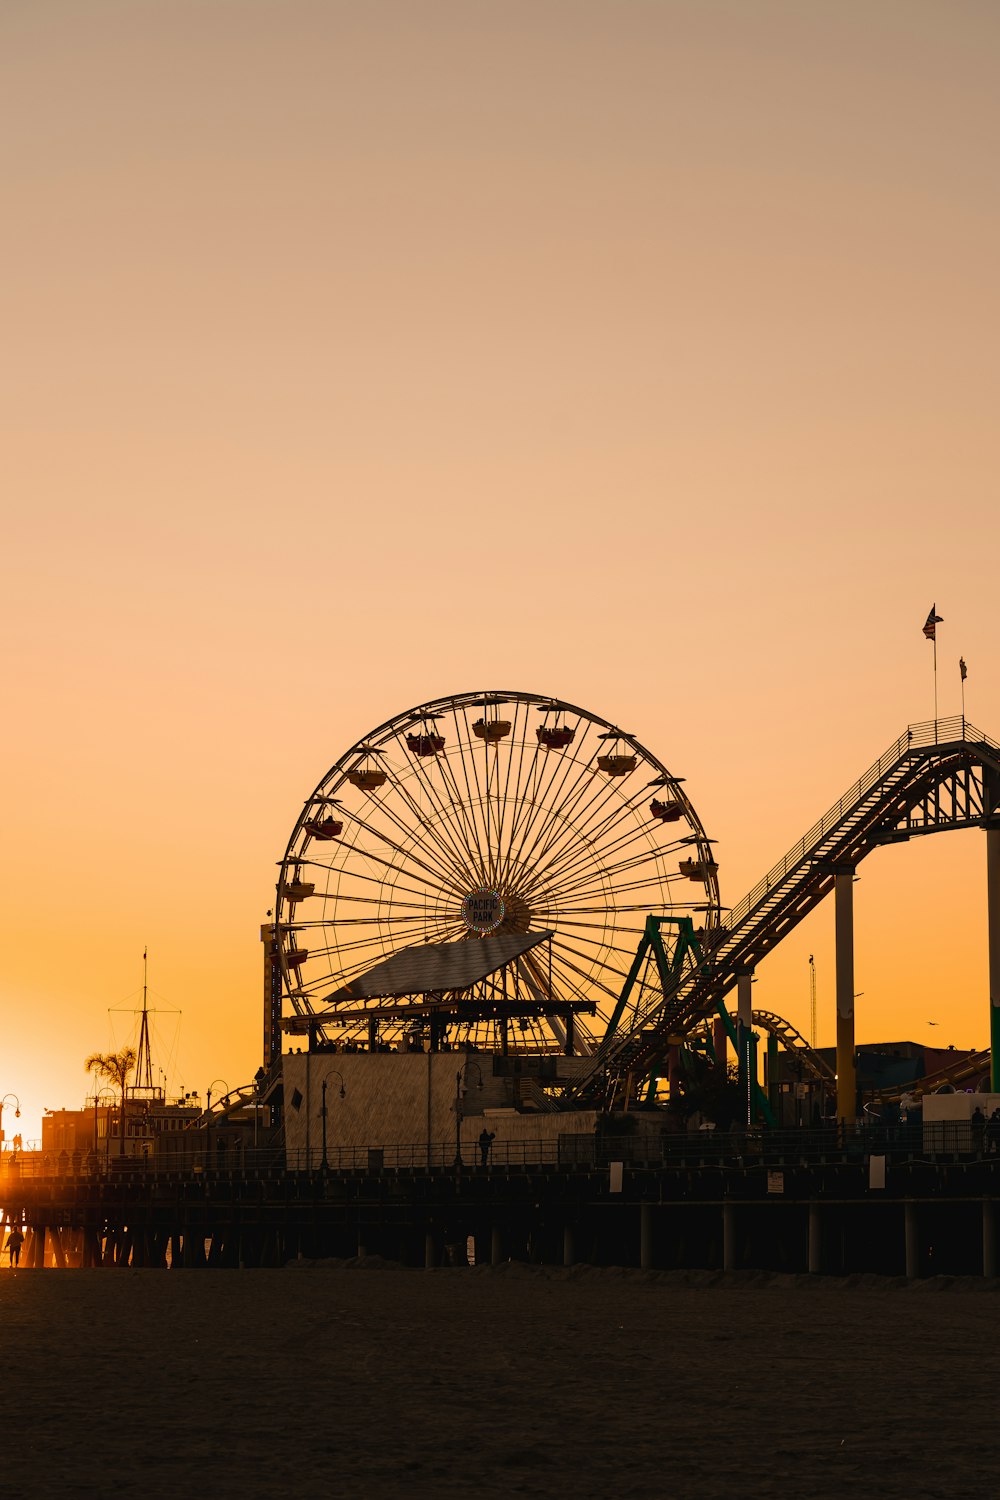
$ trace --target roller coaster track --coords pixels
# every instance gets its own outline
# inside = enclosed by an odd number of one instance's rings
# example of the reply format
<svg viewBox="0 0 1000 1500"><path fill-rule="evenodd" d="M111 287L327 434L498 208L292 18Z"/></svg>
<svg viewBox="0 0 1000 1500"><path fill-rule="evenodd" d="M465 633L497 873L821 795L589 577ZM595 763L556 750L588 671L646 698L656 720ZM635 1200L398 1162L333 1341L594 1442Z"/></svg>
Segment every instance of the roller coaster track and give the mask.
<svg viewBox="0 0 1000 1500"><path fill-rule="evenodd" d="M700 958L660 990L645 988L641 1002L599 1046L586 1076L574 1087L574 1095L594 1093L632 1074L637 1076L664 1053L670 1037L686 1034L716 1011L741 974L749 972L833 890L837 871L852 870L879 846L950 829L996 826L1000 819L1000 745L959 717L911 725L894 743L730 912L725 925L704 935Z"/></svg>
<svg viewBox="0 0 1000 1500"><path fill-rule="evenodd" d="M881 1103L898 1102L906 1093L915 1099L949 1084L955 1086L989 1073L991 1054L988 1048L981 1051L960 1055L944 1066L910 1083L887 1086L873 1091L873 1097ZM787 1053L799 1062L804 1073L834 1092L836 1077L835 1069L820 1052L815 1049L790 1022L772 1012L755 1008L752 1012L751 1025L769 1033L782 1042ZM696 1030L708 1030L708 1021L703 1021Z"/></svg>
<svg viewBox="0 0 1000 1500"><path fill-rule="evenodd" d="M963 1055L947 1065L908 1085L897 1085L876 1091L875 1097L882 1102L898 1102L906 1093L915 1098L933 1092L948 1084L956 1086L990 1072L991 1052L989 1048L982 1051Z"/></svg>
<svg viewBox="0 0 1000 1500"><path fill-rule="evenodd" d="M752 1013L751 1024L768 1032L782 1042L787 1052L793 1055L801 1064L804 1070L816 1080L833 1088L835 1084L836 1074L834 1069L821 1054L814 1049L794 1026L783 1018L769 1011L754 1009Z"/></svg>
<svg viewBox="0 0 1000 1500"><path fill-rule="evenodd" d="M786 1051L799 1061L804 1073L808 1073L814 1080L834 1088L836 1076L834 1069L820 1053L812 1047L802 1034L787 1020L770 1011L753 1009L750 1024L773 1035L783 1043ZM709 1030L710 1022L703 1019L693 1031L703 1034Z"/></svg>

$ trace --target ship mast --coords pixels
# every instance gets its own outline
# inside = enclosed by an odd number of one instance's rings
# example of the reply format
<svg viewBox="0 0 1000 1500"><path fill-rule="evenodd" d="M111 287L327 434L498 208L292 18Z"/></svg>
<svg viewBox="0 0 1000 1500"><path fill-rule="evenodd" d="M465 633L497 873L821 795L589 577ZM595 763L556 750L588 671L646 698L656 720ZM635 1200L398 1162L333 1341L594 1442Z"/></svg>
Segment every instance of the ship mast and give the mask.
<svg viewBox="0 0 1000 1500"><path fill-rule="evenodd" d="M135 1073L135 1086L152 1089L152 1066L147 996L148 992L148 949L144 948L143 958L144 970L143 997Z"/></svg>

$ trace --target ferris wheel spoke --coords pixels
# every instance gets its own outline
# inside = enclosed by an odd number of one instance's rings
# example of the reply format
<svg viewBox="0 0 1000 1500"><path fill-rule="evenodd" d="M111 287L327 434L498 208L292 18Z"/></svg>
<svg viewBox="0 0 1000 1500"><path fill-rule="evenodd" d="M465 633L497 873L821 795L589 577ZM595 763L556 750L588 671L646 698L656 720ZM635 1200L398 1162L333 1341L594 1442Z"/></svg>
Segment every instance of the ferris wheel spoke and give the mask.
<svg viewBox="0 0 1000 1500"><path fill-rule="evenodd" d="M532 748L526 768L524 754L526 739L531 724L525 722L518 752L518 765L513 796L513 807L506 825L498 863L498 882L503 883L511 881L516 865L515 841L526 832L526 825L533 809L542 799L542 793L537 789L541 778L539 771L544 753L538 740ZM509 770L513 763L512 755ZM524 717L527 722L527 710Z"/></svg>
<svg viewBox="0 0 1000 1500"><path fill-rule="evenodd" d="M569 753L568 748L556 754L552 751L542 751L539 742L539 753L532 762L535 769L540 764L542 769L530 796L522 799L521 805L526 807L526 814L516 832L517 844L515 848L513 835L510 841L510 863L521 865L529 856L527 850L532 828L542 819L548 816L558 797L562 796L567 780L575 771L578 779L589 770L590 755L581 755L590 725L584 731L576 754ZM580 729L581 722L579 718L573 727L575 732Z"/></svg>
<svg viewBox="0 0 1000 1500"><path fill-rule="evenodd" d="M586 842L604 851L615 841L611 836L622 823L628 823L629 837L643 835L649 838L649 828L641 822L637 822L638 804L646 799L642 794L637 798L622 798L619 789L611 784L600 798L593 799L591 803L578 810L574 808L570 811L574 819L574 839L563 843L562 848L557 851L554 859L561 860L580 843Z"/></svg>
<svg viewBox="0 0 1000 1500"><path fill-rule="evenodd" d="M355 917L339 917L337 923L338 928L350 926L363 926L370 929L386 925L424 924L427 920L426 913L415 915L395 915L387 913L377 917L369 914ZM326 931L329 924L323 920L315 921L296 921L295 925L298 930L305 931L319 930Z"/></svg>
<svg viewBox="0 0 1000 1500"><path fill-rule="evenodd" d="M535 794L540 783L539 767L544 761L544 751L538 738L531 740L531 716L536 705L515 702L512 729L517 748L516 772L513 742L508 757L504 783L502 827L498 841L498 882L503 883L510 878L514 843L524 819L542 796ZM529 748L528 763L525 767L525 746Z"/></svg>
<svg viewBox="0 0 1000 1500"><path fill-rule="evenodd" d="M662 880L654 874L642 879L621 883L616 886L616 895L625 894L649 888L662 891L666 885L669 889L669 882ZM691 905L696 903L672 901L668 903L671 907L679 905ZM601 894L597 891L592 890L578 893L582 895L594 895ZM650 905L655 908L662 908L665 903L661 900Z"/></svg>
<svg viewBox="0 0 1000 1500"><path fill-rule="evenodd" d="M353 813L350 818L357 826L363 828L374 839L384 844L415 869L410 871L412 878L417 879L422 878L415 872L422 869L429 878L426 883L435 888L440 888L442 884L441 872L416 855L413 849L400 844L386 832ZM355 842L351 847L359 856L379 863L383 863L389 868L397 868L392 862L384 859L369 848L361 848Z"/></svg>
<svg viewBox="0 0 1000 1500"><path fill-rule="evenodd" d="M553 829L559 828L559 837L553 836L545 847L535 852L535 860L539 864L559 845L557 858L564 857L581 843L588 842L595 844L611 826L623 819L635 816L637 802L642 797L622 798L620 786L611 781L606 785L599 786L588 801L581 803L583 792L575 798L572 804L561 807L557 813L558 823L553 820ZM610 801L611 811L601 816ZM573 829L572 839L566 831L569 826Z"/></svg>
<svg viewBox="0 0 1000 1500"><path fill-rule="evenodd" d="M516 794L516 789L520 782L521 768L523 764L524 747L529 726L527 705L515 702L513 713L512 733L514 737L506 757L506 771L504 779L502 811L497 843L497 880L503 879L504 861L504 851L509 834L511 819L519 804ZM514 780L515 794L513 804L511 800L511 779L514 767L514 744L518 745L518 772Z"/></svg>
<svg viewBox="0 0 1000 1500"><path fill-rule="evenodd" d="M579 881L574 885L555 889L552 898L560 902L570 899L577 900L591 898L595 899L609 890L608 882L596 883L592 874L581 876ZM613 873L619 877L633 873L640 875L638 880L623 881L619 879L614 882L613 888L616 895L631 889L639 889L654 885L660 889L666 882L655 869L642 873L645 862L633 867L627 866Z"/></svg>
<svg viewBox="0 0 1000 1500"><path fill-rule="evenodd" d="M592 997L569 972L563 973L558 960L553 957L551 981L547 972L543 972L540 964L532 970L534 981L541 993L551 1001L561 998L574 998L589 1004Z"/></svg>
<svg viewBox="0 0 1000 1500"><path fill-rule="evenodd" d="M637 843L641 845L641 852L634 858L651 861L661 861L678 853L685 844L686 840L672 840L660 846L651 844L649 830L631 828L624 833L615 841L605 846L583 845L576 849L574 858L540 869L538 873L539 882L551 887L558 887L573 880L578 871L598 862L603 869L617 869L621 862L620 857L626 849Z"/></svg>
<svg viewBox="0 0 1000 1500"><path fill-rule="evenodd" d="M561 951L558 956L554 953L553 958L553 971L560 968L577 977L583 981L585 995L587 988L599 990L616 1003L621 989L616 991L608 987L603 980L581 968L566 953ZM627 971L618 971L613 965L606 965L607 970L620 976L624 981Z"/></svg>
<svg viewBox="0 0 1000 1500"><path fill-rule="evenodd" d="M440 873L398 846L383 835L377 835L390 847L407 860L409 865L417 868L407 868L407 877L425 885L432 891L439 893L448 888ZM387 870L398 870L398 865L369 849L358 851L359 856L370 862L383 865ZM418 871L425 870L431 878L425 879ZM352 878L362 878L358 872L352 872ZM453 888L455 892L461 891L461 887L456 883Z"/></svg>
<svg viewBox="0 0 1000 1500"><path fill-rule="evenodd" d="M560 912L559 923L559 930L574 929L590 929L614 934L634 939L631 951L633 955L643 935L643 927L638 925L619 925L610 921L593 923L569 918L565 912ZM609 907L607 911L608 918L617 915L616 909Z"/></svg>
<svg viewBox="0 0 1000 1500"><path fill-rule="evenodd" d="M457 810L453 801L450 805L450 809L446 809L420 757L415 757L413 770L416 780L424 789L429 799L438 809L444 821L448 822L449 811L453 818ZM464 845L465 857L463 864L467 878L472 881L479 879L482 870L476 866L481 862L480 852L472 847L462 830L461 818L456 825L450 825L458 841L456 847L461 849ZM421 810L415 807L418 817ZM436 762L439 757L433 757Z"/></svg>
<svg viewBox="0 0 1000 1500"><path fill-rule="evenodd" d="M404 768L391 779L392 794L401 800L410 817L409 824L388 797L373 804L412 841L418 833L421 838L426 835L439 850L446 865L454 873L456 890L461 890L466 883L468 874L465 850L453 836L446 817L436 820L429 818L427 812L413 796L407 783L410 775L416 774L419 782L419 771L404 764Z"/></svg>
<svg viewBox="0 0 1000 1500"><path fill-rule="evenodd" d="M443 773L448 779L455 804L463 813L470 845L475 848L478 865L480 886L488 884L492 881L492 861L489 824L488 791L484 793L480 785L475 748L472 743L463 741L461 725L456 714L455 719L456 744L460 752L458 756L466 789L464 794L457 778L455 768L450 757ZM470 766L475 790L469 778Z"/></svg>
<svg viewBox="0 0 1000 1500"><path fill-rule="evenodd" d="M366 970L378 962L381 955L380 931L376 929L364 936L351 938L343 942L317 949L309 954L311 958L321 958L325 957L341 959L344 955L371 951L375 956L369 961L362 961L362 969ZM437 932L439 924L429 921L414 929L414 933L422 932L426 929ZM329 983L330 976L328 974L320 983Z"/></svg>
<svg viewBox="0 0 1000 1500"><path fill-rule="evenodd" d="M422 831L431 831L447 862L456 875L455 886L459 890L466 886L470 876L470 865L474 866L473 856L462 838L460 830L454 830L450 825L448 816L436 797L431 798L441 815L440 822L433 823L429 821L426 812L412 795L407 784L407 777L403 775L395 779L394 786L407 805L418 829ZM419 784L423 784L419 759L411 770ZM392 816L406 828L399 815L393 812ZM407 829L408 835L413 837L413 827Z"/></svg>
<svg viewBox="0 0 1000 1500"><path fill-rule="evenodd" d="M415 767L417 776L426 789L428 795L446 819L450 816L455 834L465 850L467 860L466 873L470 883L481 884L484 880L482 851L477 842L473 831L471 836L465 819L463 806L453 774L449 776L450 766L447 755L433 758L441 773L441 782L448 799L447 811L444 803L428 772L418 761Z"/></svg>
<svg viewBox="0 0 1000 1500"><path fill-rule="evenodd" d="M332 957L361 950L379 947L379 934L377 928L367 936L353 938L345 942L328 945L310 951L310 958ZM449 930L448 924L431 917L415 925L420 929L439 930Z"/></svg>
<svg viewBox="0 0 1000 1500"><path fill-rule="evenodd" d="M322 892L317 890L309 900L360 902L364 902L383 907L385 900L384 893L377 896L356 893L352 891L345 892L339 889ZM386 877L368 874L355 869L349 872L339 871L338 874L346 874L352 883L361 881L375 885L383 893L386 886ZM427 899L427 891L396 883L393 888L396 892L417 897L425 907ZM433 892L434 896L440 898L443 892L438 887ZM396 871L399 867L391 866L392 871ZM413 906L417 903L405 903Z"/></svg>
<svg viewBox="0 0 1000 1500"><path fill-rule="evenodd" d="M566 942L569 946L580 945L595 949L602 953L608 952L620 955L630 963L634 960L637 945L627 948L614 945L605 938L595 938L577 930L579 924L570 924L574 927L572 934L566 933L562 924L559 930L560 940Z"/></svg>
<svg viewBox="0 0 1000 1500"><path fill-rule="evenodd" d="M475 798L468 780L468 757L463 748L457 714L453 708L452 717L455 735L455 745L466 785L466 793L464 797L456 777L451 755L445 752L435 758L435 763L439 768L443 784L448 783L445 789L451 814L455 822L457 834L466 853L468 878L471 883L481 883L479 873L483 864L481 835L474 816Z"/></svg>
<svg viewBox="0 0 1000 1500"><path fill-rule="evenodd" d="M560 913L562 917L585 915L599 915L610 909L606 906L600 906L596 905L572 907L560 905ZM651 909L648 904L623 905L616 903L612 909L616 915L635 914L648 915ZM643 924L639 923L635 928L637 935L641 935Z"/></svg>
<svg viewBox="0 0 1000 1500"><path fill-rule="evenodd" d="M460 725L457 710L454 716L456 738L463 751L461 762L468 792L470 811L474 817L478 812L481 827L476 830L481 850L485 884L491 884L494 876L493 845L491 822L489 744L485 738L481 741L484 758L483 772L485 787L480 777L479 757L474 736L469 727L467 706L463 705ZM469 781L470 768L476 789L474 794ZM485 723L486 711L485 704L482 711Z"/></svg>
<svg viewBox="0 0 1000 1500"><path fill-rule="evenodd" d="M500 878L506 878L515 840L521 827L530 816L533 808L542 798L540 783L544 780L545 753L538 738L530 745L530 723L531 705L525 704L523 708L523 727L519 735L518 766L514 792L514 804L506 839L506 851L501 862ZM526 769L524 763L526 743L532 748ZM556 773L556 767L553 763L552 774Z"/></svg>
<svg viewBox="0 0 1000 1500"><path fill-rule="evenodd" d="M576 773L571 784L574 788L592 769L593 752L589 752L585 758L582 754L587 736L586 729L580 744L580 753L572 757L567 751L561 752L546 783L543 764L542 784L531 799L527 816L521 828L516 849L512 845L510 863L522 867L532 861L535 842L544 835L546 821L558 816L558 810L565 800L567 783L572 773Z"/></svg>
<svg viewBox="0 0 1000 1500"><path fill-rule="evenodd" d="M462 803L462 795L453 767L449 766L459 803L462 807L468 826L469 839L478 848L480 865L484 865L488 862L483 857L483 831L477 826L476 815L478 809L481 813L482 795L475 755L472 751L471 737L468 733L467 718L463 707L462 716L466 726L466 734L464 742L456 704L452 716L457 745L461 747L468 745L469 753L460 753L459 758L464 780L466 801ZM474 792L469 775L470 765L476 785ZM487 857L489 847L488 834L486 829L486 841Z"/></svg>
<svg viewBox="0 0 1000 1500"><path fill-rule="evenodd" d="M578 797L572 807L556 809L552 821L552 832L545 845L533 851L533 865L538 879L543 882L550 881L552 874L568 863L602 858L606 850L599 839L610 830L613 823L629 817L635 811L630 804L624 803L612 810L602 822L591 825L589 821L606 802L615 796L616 787L599 788L580 814L577 810ZM633 837L635 830L634 823L628 833Z"/></svg>
<svg viewBox="0 0 1000 1500"><path fill-rule="evenodd" d="M308 900L330 900L369 905L379 907L384 906L384 898L380 897L342 892L317 893ZM394 906L423 911L425 906L417 902L406 902L398 900L394 895ZM419 896L421 892L409 892L407 888L395 886L394 892L402 890L403 894L415 894ZM328 919L324 916L321 924L326 925ZM371 879L372 877L351 876L354 878L362 878Z"/></svg>
<svg viewBox="0 0 1000 1500"><path fill-rule="evenodd" d="M442 835L437 825L421 815L419 826L422 834L426 834L439 850L448 866L455 872L458 853ZM386 800L377 804L380 810L406 838L413 839L413 831Z"/></svg>
<svg viewBox="0 0 1000 1500"><path fill-rule="evenodd" d="M566 893L582 882L592 879L595 870L599 870L601 879L606 880L627 870L645 865L658 870L663 866L666 858L678 852L668 846L660 849L650 849L647 844L636 852L629 852L636 841L635 837L621 840L617 848L606 851L590 850L591 858L587 865L582 859L563 870L557 878L553 878L549 871L540 872L539 880L547 889Z"/></svg>

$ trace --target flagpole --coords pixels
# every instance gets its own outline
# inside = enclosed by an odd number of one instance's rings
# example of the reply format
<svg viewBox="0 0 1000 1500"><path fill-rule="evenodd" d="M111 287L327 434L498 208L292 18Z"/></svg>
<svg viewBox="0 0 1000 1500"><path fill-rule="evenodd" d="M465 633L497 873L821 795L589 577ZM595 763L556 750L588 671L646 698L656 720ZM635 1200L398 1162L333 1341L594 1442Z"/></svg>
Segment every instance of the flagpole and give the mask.
<svg viewBox="0 0 1000 1500"><path fill-rule="evenodd" d="M932 606L923 628L923 635L932 642L933 650L934 696L934 744L939 743L938 728L938 689L937 666L937 637L936 630L937 624L942 622L943 618L936 613L936 602Z"/></svg>
<svg viewBox="0 0 1000 1500"><path fill-rule="evenodd" d="M936 628L933 640L933 661L934 683L934 709L935 731L935 744L938 740L938 692Z"/></svg>

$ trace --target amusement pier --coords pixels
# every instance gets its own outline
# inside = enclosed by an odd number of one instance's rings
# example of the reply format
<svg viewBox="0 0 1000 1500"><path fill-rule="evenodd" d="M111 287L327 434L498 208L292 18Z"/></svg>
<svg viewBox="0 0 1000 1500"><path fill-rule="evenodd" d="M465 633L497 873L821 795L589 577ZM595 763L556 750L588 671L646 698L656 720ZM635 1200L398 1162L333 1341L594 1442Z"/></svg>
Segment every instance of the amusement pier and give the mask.
<svg viewBox="0 0 1000 1500"><path fill-rule="evenodd" d="M628 731L576 706L528 692L488 691L437 699L385 722L341 755L306 798L279 862L274 906L261 929L264 981L261 1067L248 1083L172 1100L154 1082L144 997L137 1048L122 1060L96 1059L105 1083L83 1109L47 1113L40 1152L6 1152L0 1182L5 1230L23 1229L22 1267L159 1266L172 1269L277 1266L292 1260L379 1256L413 1266L458 1266L511 1259L559 1264L845 1273L998 1275L997 1198L1000 1193L1000 745L960 717L910 725L732 909L720 904L717 859L684 782ZM854 889L857 867L883 845L968 827L984 831L991 1046L982 1052L935 1051L904 1042L858 1048L855 1034ZM756 967L829 895L836 930L836 1047L815 1046L815 983L810 1036L751 1001ZM0 1102L8 1143L15 1097Z"/></svg>

